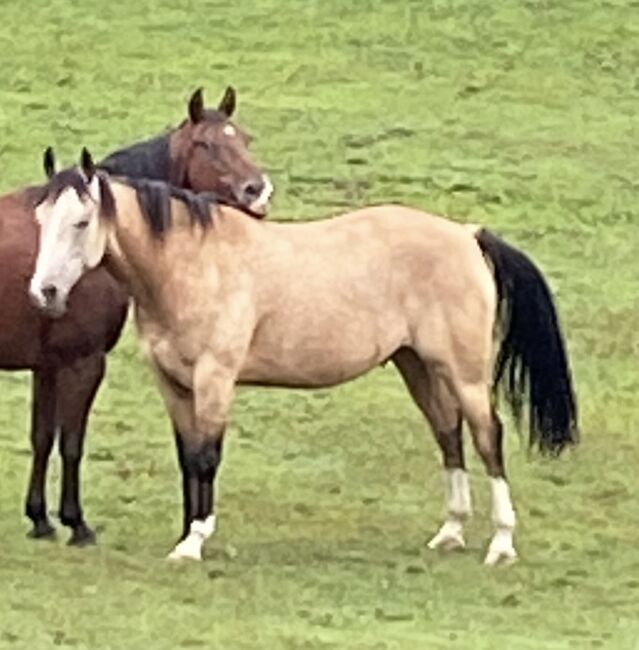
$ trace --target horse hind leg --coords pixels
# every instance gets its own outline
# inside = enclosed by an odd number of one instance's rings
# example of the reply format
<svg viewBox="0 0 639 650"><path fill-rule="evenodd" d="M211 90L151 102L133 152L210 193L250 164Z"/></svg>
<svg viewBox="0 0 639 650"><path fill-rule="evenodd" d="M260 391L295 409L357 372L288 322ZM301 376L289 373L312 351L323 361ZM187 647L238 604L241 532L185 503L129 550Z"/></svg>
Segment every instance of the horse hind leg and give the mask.
<svg viewBox="0 0 639 650"><path fill-rule="evenodd" d="M486 565L495 565L501 562L509 563L516 560L517 554L512 541L516 522L516 516L511 497L509 484L506 478L502 446L503 428L500 420L492 405L489 388L486 382L469 384L460 383L458 389L464 416L469 423L475 447L482 460L491 483L492 501L492 517L496 530L489 546L485 561Z"/></svg>
<svg viewBox="0 0 639 650"><path fill-rule="evenodd" d="M517 555L513 543L515 524L515 513L505 472L502 444L502 425L493 407L491 394L494 305L488 298L490 289L486 291L486 301L464 301L464 296L473 294L467 291L456 296L458 308L448 316L445 312L443 333L436 337L429 328L417 336L417 352L429 368L436 368L439 376L449 388L452 396L460 408L463 419L468 423L475 448L483 463L491 484L492 498L492 515L496 530L489 547L485 560L488 565L514 561ZM461 319L459 313L465 313Z"/></svg>
<svg viewBox="0 0 639 650"><path fill-rule="evenodd" d="M58 385L58 421L60 428L59 450L62 462L62 479L59 514L62 524L72 529L69 545L81 546L95 543L96 539L95 532L85 523L81 502L80 472L87 426L91 407L104 375L106 366L105 356L101 354L85 358L60 371Z"/></svg>
<svg viewBox="0 0 639 650"><path fill-rule="evenodd" d="M447 513L445 521L437 533L427 545L432 549L452 550L465 548L463 528L472 511L470 489L464 458L462 431L462 420L460 407L446 384L433 368L428 367L411 349L403 348L392 358L414 401L429 422L442 453L446 494L445 505Z"/></svg>

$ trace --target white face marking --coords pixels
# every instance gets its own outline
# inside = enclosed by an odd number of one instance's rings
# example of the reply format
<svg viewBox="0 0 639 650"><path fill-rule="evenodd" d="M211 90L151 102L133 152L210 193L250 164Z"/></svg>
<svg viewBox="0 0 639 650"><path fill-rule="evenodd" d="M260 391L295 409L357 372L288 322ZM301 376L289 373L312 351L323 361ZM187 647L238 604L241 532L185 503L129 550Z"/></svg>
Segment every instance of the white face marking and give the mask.
<svg viewBox="0 0 639 650"><path fill-rule="evenodd" d="M73 188L66 188L54 203L46 201L36 208L36 219L40 226L39 245L35 268L30 284L30 294L37 305L55 315L63 313L68 294L86 270L97 265L103 256L106 243L106 237L98 216L98 179L94 178L89 186L89 195L81 198Z"/></svg>
<svg viewBox="0 0 639 650"><path fill-rule="evenodd" d="M226 124L223 128L223 133L229 137L234 137L238 134L235 128L232 124Z"/></svg>
<svg viewBox="0 0 639 650"><path fill-rule="evenodd" d="M250 210L256 214L266 214L274 188L267 174L262 175L263 188L259 196L252 203L249 207Z"/></svg>

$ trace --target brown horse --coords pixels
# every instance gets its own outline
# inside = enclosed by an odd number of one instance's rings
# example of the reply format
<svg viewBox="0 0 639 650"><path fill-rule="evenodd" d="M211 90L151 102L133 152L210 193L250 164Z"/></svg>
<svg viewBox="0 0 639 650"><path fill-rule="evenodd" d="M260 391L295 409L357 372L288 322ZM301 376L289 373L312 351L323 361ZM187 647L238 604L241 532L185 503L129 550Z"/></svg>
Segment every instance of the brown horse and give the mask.
<svg viewBox="0 0 639 650"><path fill-rule="evenodd" d="M45 491L47 464L55 437L58 430L62 463L62 489L59 514L63 524L72 528L71 543L81 544L93 541L94 534L84 521L80 500L79 474L88 415L105 370L105 355L117 343L127 312L128 296L106 270L99 268L88 274L72 293L66 317L53 321L42 317L28 299L28 282L34 268L38 233L29 198L36 187L11 193L0 198L0 366L4 370L33 370L32 422L31 431L33 463L26 501L26 515L34 522L30 535L36 538L48 537L55 533L47 514ZM227 200L258 215L265 213L272 188L270 182L249 155L247 135L229 120L235 109L235 91L229 87L216 110L205 110L201 89L194 93L188 105L189 117L177 128L152 140L119 151L106 158L100 166L112 173L135 177L141 176L170 181L183 187L214 191ZM50 152L46 157L46 168L52 174L53 160Z"/></svg>
<svg viewBox="0 0 639 650"><path fill-rule="evenodd" d="M257 222L228 207L208 204L201 196L173 192L166 186L117 181L95 170L85 149L80 168L53 177L40 194L36 214L41 227L39 254L29 291L44 311L65 310L67 294L80 277L107 254L107 265L127 283L135 304L138 329L175 427L183 479L184 532L171 557L200 559L204 540L214 532L213 483L220 462L225 428L236 384L306 387L332 386L354 378L391 359L395 363L415 401L432 426L443 454L448 480L448 519L431 542L432 547L464 546L463 522L470 512L470 495L462 448L461 422L467 420L476 447L491 481L495 530L486 558L487 565L516 559L513 537L515 517L502 456L502 427L493 403L493 332L500 324L503 337L497 357L496 383L504 379L508 399L518 415L524 399L528 399L531 442L555 451L576 440L577 412L568 361L553 301L543 276L529 258L486 230L477 230L409 208L391 205L370 207L324 221L296 224ZM43 290L52 284L57 290L53 298Z"/></svg>

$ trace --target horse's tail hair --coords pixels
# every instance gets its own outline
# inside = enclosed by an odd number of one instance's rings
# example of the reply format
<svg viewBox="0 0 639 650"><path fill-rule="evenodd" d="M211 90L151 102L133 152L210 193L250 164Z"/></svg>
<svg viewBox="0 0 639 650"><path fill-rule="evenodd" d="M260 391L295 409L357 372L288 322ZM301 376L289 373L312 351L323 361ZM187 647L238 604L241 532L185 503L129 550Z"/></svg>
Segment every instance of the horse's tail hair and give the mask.
<svg viewBox="0 0 639 650"><path fill-rule="evenodd" d="M541 272L529 257L484 228L474 233L479 246L492 265L498 300L498 324L501 336L501 343L495 365L493 391L501 386L519 427L521 422L524 402L527 397L530 446L537 446L543 451L558 453L568 444L577 444L579 436L577 406L566 348L560 328L557 311L548 285Z"/></svg>

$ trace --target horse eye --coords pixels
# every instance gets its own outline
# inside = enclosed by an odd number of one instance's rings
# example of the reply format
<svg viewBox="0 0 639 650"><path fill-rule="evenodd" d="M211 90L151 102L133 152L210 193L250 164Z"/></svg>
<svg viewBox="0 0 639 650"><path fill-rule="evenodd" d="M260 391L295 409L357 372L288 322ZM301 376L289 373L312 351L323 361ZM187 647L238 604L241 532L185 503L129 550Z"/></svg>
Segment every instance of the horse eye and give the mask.
<svg viewBox="0 0 639 650"><path fill-rule="evenodd" d="M75 228L78 230L82 230L87 228L89 224L89 221L87 220L83 220L75 224Z"/></svg>

